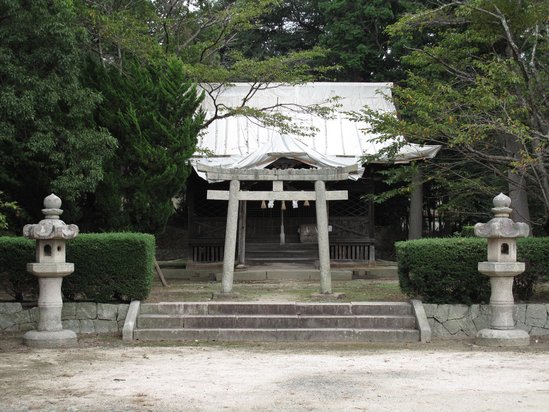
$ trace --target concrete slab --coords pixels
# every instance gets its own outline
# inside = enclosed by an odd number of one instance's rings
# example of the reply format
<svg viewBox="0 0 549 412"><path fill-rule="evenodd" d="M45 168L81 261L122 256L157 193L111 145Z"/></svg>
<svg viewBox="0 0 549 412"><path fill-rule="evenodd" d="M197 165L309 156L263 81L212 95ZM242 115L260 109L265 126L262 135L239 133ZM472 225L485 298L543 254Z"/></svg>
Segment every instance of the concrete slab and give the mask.
<svg viewBox="0 0 549 412"><path fill-rule="evenodd" d="M241 271L234 271L233 278L235 282L244 281L263 281L267 280L267 272L264 270L245 270ZM216 279L218 282L222 282L222 273L216 273Z"/></svg>
<svg viewBox="0 0 549 412"><path fill-rule="evenodd" d="M291 280L306 281L310 281L315 274L317 279L321 278L319 277L319 271L311 270L301 270L297 271L289 270L270 270L266 272L268 280Z"/></svg>
<svg viewBox="0 0 549 412"><path fill-rule="evenodd" d="M134 338L134 333L136 326L136 322L138 315L140 311L145 305L141 305L141 301L132 301L129 306L125 320L122 332L122 336L124 341L132 341ZM157 305L149 305L151 310L156 310Z"/></svg>
<svg viewBox="0 0 549 412"><path fill-rule="evenodd" d="M191 280L201 281L202 280L206 281L209 280L210 274L220 270L218 268L212 269L200 269L202 270L179 268L162 268L165 279L170 280L170 279Z"/></svg>
<svg viewBox="0 0 549 412"><path fill-rule="evenodd" d="M172 329L176 328L197 329L215 329L219 328L228 329L317 329L336 328L359 329L415 329L415 319L411 316L350 316L286 315L187 315L183 316L173 315L140 315L137 324L139 329Z"/></svg>
<svg viewBox="0 0 549 412"><path fill-rule="evenodd" d="M235 270L233 276L235 282L246 281L283 280L320 281L320 270L313 265L309 264L303 264L292 262L282 263L278 262L258 265L250 265L245 269ZM222 268L218 267L205 268L201 269L191 269L167 267L162 269L164 276L167 280L185 280L206 281L211 280L214 276L216 281L222 282ZM331 269L332 280L351 280L353 277L353 269Z"/></svg>
<svg viewBox="0 0 549 412"><path fill-rule="evenodd" d="M355 315L377 315L381 314L390 315L412 315L412 309L410 303L404 302L351 302L352 313Z"/></svg>
<svg viewBox="0 0 549 412"><path fill-rule="evenodd" d="M267 302L269 303L247 302L235 302L223 303L208 303L208 314L211 315L225 314L246 315L276 314L277 315L296 315L296 303L275 303Z"/></svg>
<svg viewBox="0 0 549 412"><path fill-rule="evenodd" d="M376 266L374 267L370 267L365 270L365 278L386 279L398 279L398 266Z"/></svg>
<svg viewBox="0 0 549 412"><path fill-rule="evenodd" d="M297 314L302 315L352 315L351 303L322 303L296 303L296 308Z"/></svg>
<svg viewBox="0 0 549 412"><path fill-rule="evenodd" d="M358 329L330 328L323 329L144 329L136 331L137 339L142 340L169 340L198 341L237 341L260 342L292 341L311 342L350 342L354 341L371 342L419 342L419 331L415 330Z"/></svg>

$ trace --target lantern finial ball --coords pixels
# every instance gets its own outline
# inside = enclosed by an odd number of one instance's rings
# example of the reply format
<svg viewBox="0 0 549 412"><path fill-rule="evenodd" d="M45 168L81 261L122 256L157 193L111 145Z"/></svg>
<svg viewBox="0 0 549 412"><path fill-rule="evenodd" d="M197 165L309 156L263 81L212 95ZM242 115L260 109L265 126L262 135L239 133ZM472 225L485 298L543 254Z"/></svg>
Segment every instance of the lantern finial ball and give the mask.
<svg viewBox="0 0 549 412"><path fill-rule="evenodd" d="M54 194L53 193L51 194L45 198L43 203L45 209L60 209L62 204L62 202L60 198Z"/></svg>
<svg viewBox="0 0 549 412"><path fill-rule="evenodd" d="M511 198L506 195L502 193L493 198L493 204L495 208L502 208L502 207L506 208L510 207L511 203Z"/></svg>

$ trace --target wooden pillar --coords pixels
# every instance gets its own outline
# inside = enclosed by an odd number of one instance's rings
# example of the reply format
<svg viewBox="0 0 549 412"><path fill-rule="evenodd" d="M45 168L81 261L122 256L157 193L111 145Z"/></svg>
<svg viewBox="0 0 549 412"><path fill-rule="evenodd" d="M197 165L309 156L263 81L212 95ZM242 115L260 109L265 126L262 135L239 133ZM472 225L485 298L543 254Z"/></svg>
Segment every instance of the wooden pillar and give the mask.
<svg viewBox="0 0 549 412"><path fill-rule="evenodd" d="M417 167L412 178L412 191L410 201L408 239L410 240L422 238L423 224L423 178L421 169Z"/></svg>
<svg viewBox="0 0 549 412"><path fill-rule="evenodd" d="M238 232L238 255L237 266L241 267L245 267L245 256L246 234L247 212L247 201L240 201L239 211Z"/></svg>
<svg viewBox="0 0 549 412"><path fill-rule="evenodd" d="M329 238L328 227L328 216L326 194L326 190L324 181L315 181L315 188L316 202L315 200L318 240L320 271L320 292L324 294L332 293L330 263Z"/></svg>
<svg viewBox="0 0 549 412"><path fill-rule="evenodd" d="M233 280L237 235L238 219L238 213L239 203L238 196L240 188L240 182L237 180L231 180L230 185L227 218L224 252L222 288L222 293L231 293L233 288Z"/></svg>
<svg viewBox="0 0 549 412"><path fill-rule="evenodd" d="M375 209L373 200L369 199L368 202L368 236L372 243L369 245L369 249L368 260L369 265L375 265L376 261L375 252ZM370 193L373 193L373 189L372 189Z"/></svg>
<svg viewBox="0 0 549 412"><path fill-rule="evenodd" d="M281 206L281 215L280 234L280 244L281 246L285 245L285 238L284 219L284 208L283 210Z"/></svg>
<svg viewBox="0 0 549 412"><path fill-rule="evenodd" d="M188 232L187 247L188 253L187 257L189 262L194 262L195 257L193 252L193 248L192 241L196 239L195 216L195 192L197 189L196 185L194 181L194 177L192 174L187 181L186 197L187 213L187 224Z"/></svg>

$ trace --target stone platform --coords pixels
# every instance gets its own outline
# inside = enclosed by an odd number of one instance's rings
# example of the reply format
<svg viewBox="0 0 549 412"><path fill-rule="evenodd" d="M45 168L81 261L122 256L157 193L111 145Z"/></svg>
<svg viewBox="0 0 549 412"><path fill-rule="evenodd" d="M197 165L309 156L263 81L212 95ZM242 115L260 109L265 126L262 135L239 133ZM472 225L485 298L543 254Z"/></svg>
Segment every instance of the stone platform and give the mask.
<svg viewBox="0 0 549 412"><path fill-rule="evenodd" d="M284 262L269 262L261 263L257 262L244 268L236 268L234 272L234 281L238 282L243 281L295 280L302 281L315 281L320 279L320 271L317 265L311 264ZM392 264L381 264L377 266L341 264L332 264L332 280L350 280L356 277L378 279L397 279L397 267ZM206 266L198 268L172 267L169 262L159 262L166 280L172 279L200 281L210 281L215 280L220 282L222 278L222 267L218 265Z"/></svg>

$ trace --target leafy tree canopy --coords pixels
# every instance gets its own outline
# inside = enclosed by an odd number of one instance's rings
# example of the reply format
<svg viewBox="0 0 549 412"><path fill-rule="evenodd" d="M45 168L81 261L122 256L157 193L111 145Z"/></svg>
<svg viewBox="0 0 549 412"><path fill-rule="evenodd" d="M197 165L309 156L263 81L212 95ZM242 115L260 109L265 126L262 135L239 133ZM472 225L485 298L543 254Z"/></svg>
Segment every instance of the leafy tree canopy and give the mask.
<svg viewBox="0 0 549 412"><path fill-rule="evenodd" d="M7 199L17 200L24 212L30 213L33 219L38 218L42 198L53 190L66 202L72 205L66 209L76 211L75 202L94 189L103 176L103 164L113 153L116 143L106 130L97 127L91 120L93 110L101 99L99 93L82 86L79 78L82 65L82 46L85 40L84 33L77 24L74 13L68 2L39 0L26 2L1 0L0 6L0 142L2 149L0 160L3 166L0 172L0 185Z"/></svg>
<svg viewBox="0 0 549 412"><path fill-rule="evenodd" d="M408 0L319 0L319 9L325 23L323 31L320 37L320 45L330 50L328 55L330 63L335 64L341 68L337 75L337 81L376 81L399 80L403 73L399 69L400 42L395 37L391 43L389 37L385 30L388 25L394 23L403 15L418 9L424 2Z"/></svg>
<svg viewBox="0 0 549 412"><path fill-rule="evenodd" d="M126 61L123 73L113 66L103 68L99 63L89 62L90 82L106 97L97 114L97 123L109 130L119 143L119 148L105 169L105 178L99 185L95 194L95 201L87 223L104 230L136 230L153 233L162 232L174 209L172 200L182 189L190 171L188 160L196 149L197 137L204 119L203 114L198 109L202 98L184 73L180 59L172 58L160 63L143 65L133 60Z"/></svg>
<svg viewBox="0 0 549 412"><path fill-rule="evenodd" d="M429 44L414 49L403 59L409 69L406 82L393 90L401 117L397 118L392 115L381 116L367 111L363 116L371 121L383 139L405 136L407 142L444 144L447 150L432 165L442 167L443 174L438 177L449 187L454 179L459 179L461 192L475 194L481 191L492 195L498 190L507 190L500 184L498 189L491 184L507 180L518 219L541 223L549 221L549 104L547 96L549 53L549 34L546 22L549 6L546 1L528 0L517 1L507 0L464 0L456 1L433 10L404 17L388 30L393 37L409 39L419 36L430 38ZM528 201L540 206L540 213L529 218Z"/></svg>
<svg viewBox="0 0 549 412"><path fill-rule="evenodd" d="M232 47L241 52L245 57L264 59L288 54L293 52L311 50L318 46L320 37L323 32L324 24L324 18L319 8L319 0L291 0L274 2L267 13L263 13L256 18L254 26L247 30L242 31L236 38Z"/></svg>

